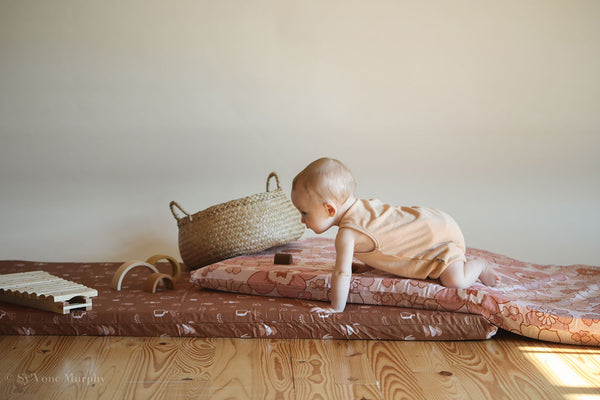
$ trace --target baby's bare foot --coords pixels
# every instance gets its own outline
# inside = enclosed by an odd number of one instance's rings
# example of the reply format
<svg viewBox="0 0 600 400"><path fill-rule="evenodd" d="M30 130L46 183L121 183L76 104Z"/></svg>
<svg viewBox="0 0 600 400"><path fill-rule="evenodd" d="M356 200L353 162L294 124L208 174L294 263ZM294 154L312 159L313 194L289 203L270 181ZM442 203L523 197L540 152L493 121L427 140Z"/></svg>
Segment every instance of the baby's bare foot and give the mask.
<svg viewBox="0 0 600 400"><path fill-rule="evenodd" d="M495 269L494 264L485 261L485 265L479 277L479 278L484 285L492 287L497 286L501 281L500 276Z"/></svg>

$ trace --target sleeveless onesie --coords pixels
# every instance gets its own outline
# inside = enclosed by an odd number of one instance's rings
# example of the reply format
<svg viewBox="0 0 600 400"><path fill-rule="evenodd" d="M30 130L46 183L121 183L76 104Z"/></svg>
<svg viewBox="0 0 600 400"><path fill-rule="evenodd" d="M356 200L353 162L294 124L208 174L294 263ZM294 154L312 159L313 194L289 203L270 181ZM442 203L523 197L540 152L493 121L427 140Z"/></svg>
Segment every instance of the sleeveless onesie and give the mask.
<svg viewBox="0 0 600 400"><path fill-rule="evenodd" d="M374 243L374 249L369 252L355 252L353 256L371 267L403 277L421 279L429 278L437 279L448 265L456 261L466 261L465 254L466 248L463 234L455 221L446 213L432 208L418 207L398 207L387 205L376 199L366 200L358 199L340 220L339 228L353 229L369 237Z"/></svg>

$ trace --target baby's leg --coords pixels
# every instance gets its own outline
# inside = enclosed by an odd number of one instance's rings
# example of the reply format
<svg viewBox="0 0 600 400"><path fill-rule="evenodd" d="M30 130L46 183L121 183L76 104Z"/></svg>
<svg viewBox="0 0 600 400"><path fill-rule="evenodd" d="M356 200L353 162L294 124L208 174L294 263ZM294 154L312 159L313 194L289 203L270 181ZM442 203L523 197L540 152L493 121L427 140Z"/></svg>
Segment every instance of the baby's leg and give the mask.
<svg viewBox="0 0 600 400"><path fill-rule="evenodd" d="M484 285L492 287L497 286L501 281L500 276L495 269L494 265L497 265L492 263L484 262L485 266L479 277L480 280Z"/></svg>
<svg viewBox="0 0 600 400"><path fill-rule="evenodd" d="M465 262L457 261L449 265L440 276L441 284L447 287L462 288L467 288L474 284L479 277L483 284L489 286L496 286L499 282L499 277L496 273L491 265L482 260L476 259Z"/></svg>

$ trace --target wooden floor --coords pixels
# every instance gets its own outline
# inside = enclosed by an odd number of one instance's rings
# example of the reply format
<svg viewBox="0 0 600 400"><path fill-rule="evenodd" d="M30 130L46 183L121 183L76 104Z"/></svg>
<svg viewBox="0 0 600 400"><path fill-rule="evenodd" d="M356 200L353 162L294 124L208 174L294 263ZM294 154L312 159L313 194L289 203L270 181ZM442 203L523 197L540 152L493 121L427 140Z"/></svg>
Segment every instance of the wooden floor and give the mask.
<svg viewBox="0 0 600 400"><path fill-rule="evenodd" d="M92 337L30 337L0 336L0 399L286 399L575 399L600 399L600 348L580 347L531 341L503 332L491 340L464 342L419 342L257 339Z"/></svg>

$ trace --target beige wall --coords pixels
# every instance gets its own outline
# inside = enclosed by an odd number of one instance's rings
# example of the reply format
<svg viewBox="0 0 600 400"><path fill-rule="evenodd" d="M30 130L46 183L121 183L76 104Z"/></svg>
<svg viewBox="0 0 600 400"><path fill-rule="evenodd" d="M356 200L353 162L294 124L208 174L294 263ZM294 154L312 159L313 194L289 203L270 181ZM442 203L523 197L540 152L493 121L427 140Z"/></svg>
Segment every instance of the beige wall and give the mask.
<svg viewBox="0 0 600 400"><path fill-rule="evenodd" d="M173 198L191 211L263 190L267 173L278 170L286 191L294 174L315 158L326 154L345 161L357 175L359 197L377 197L395 204L435 206L452 214L462 225L468 244L533 262L552 263L586 263L599 265L600 135L600 2L595 0L465 1L131 1L52 1L0 0L0 259L96 261L141 258L160 252L177 254L177 230L167 205Z"/></svg>

